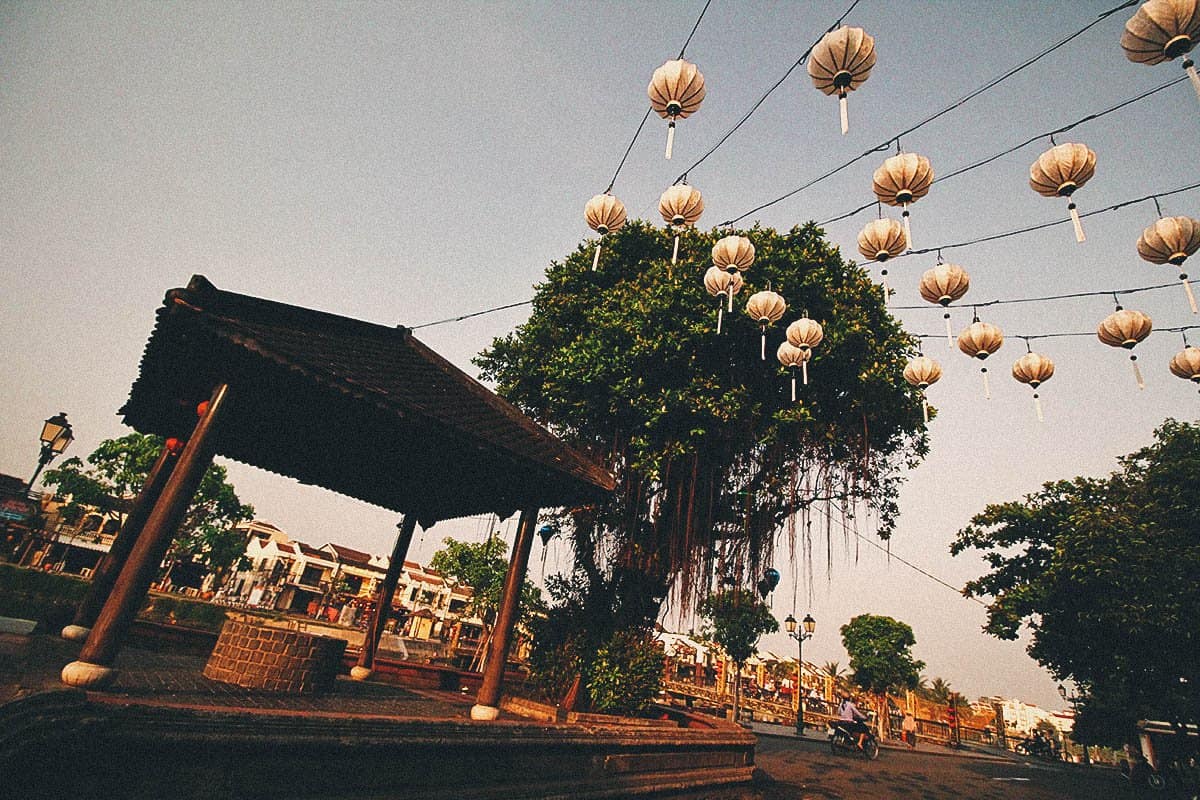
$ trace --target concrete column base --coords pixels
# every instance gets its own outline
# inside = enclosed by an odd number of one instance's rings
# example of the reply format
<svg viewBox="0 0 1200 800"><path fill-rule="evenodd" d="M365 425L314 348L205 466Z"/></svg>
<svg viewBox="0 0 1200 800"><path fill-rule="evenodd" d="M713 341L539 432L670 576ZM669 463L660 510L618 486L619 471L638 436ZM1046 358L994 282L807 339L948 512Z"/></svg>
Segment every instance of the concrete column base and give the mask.
<svg viewBox="0 0 1200 800"><path fill-rule="evenodd" d="M470 709L470 719L480 721L492 721L497 719L500 714L500 710L494 707L476 704Z"/></svg>
<svg viewBox="0 0 1200 800"><path fill-rule="evenodd" d="M373 669L357 665L351 668L350 673L351 680L362 681L369 679L373 673Z"/></svg>
<svg viewBox="0 0 1200 800"><path fill-rule="evenodd" d="M81 661L74 661L64 667L61 674L61 681L68 685L83 688L101 689L107 687L115 680L117 673L113 668Z"/></svg>
<svg viewBox="0 0 1200 800"><path fill-rule="evenodd" d="M71 641L85 641L90 632L91 628L72 624L63 628L60 634L61 638Z"/></svg>

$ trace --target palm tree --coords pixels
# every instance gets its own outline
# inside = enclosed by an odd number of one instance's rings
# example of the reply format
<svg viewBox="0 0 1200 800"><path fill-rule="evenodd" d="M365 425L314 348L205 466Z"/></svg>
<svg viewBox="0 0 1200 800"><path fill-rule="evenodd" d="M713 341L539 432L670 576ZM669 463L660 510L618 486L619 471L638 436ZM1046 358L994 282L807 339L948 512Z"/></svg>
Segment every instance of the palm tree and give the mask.
<svg viewBox="0 0 1200 800"><path fill-rule="evenodd" d="M949 683L941 678L936 676L933 680L928 689L928 699L939 704L948 705L950 701L953 691Z"/></svg>
<svg viewBox="0 0 1200 800"><path fill-rule="evenodd" d="M832 678L836 682L840 679L849 675L849 672L841 669L839 662L835 661L825 662L821 669L822 673Z"/></svg>

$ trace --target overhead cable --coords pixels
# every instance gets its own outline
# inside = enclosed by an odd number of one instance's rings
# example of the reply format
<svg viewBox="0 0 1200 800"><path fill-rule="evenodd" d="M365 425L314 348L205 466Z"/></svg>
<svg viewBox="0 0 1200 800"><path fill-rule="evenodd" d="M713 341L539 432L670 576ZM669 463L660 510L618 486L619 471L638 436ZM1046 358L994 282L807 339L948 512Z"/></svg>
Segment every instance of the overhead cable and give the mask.
<svg viewBox="0 0 1200 800"><path fill-rule="evenodd" d="M1068 218L1058 220L951 244L947 244L915 250L911 250L893 257L892 260L914 255L933 253L938 251L959 248L1024 234L1063 224L1068 224L1073 221ZM1121 209L1134 204L1151 201L1198 188L1200 188L1200 182L1171 190L1160 192L1095 210L1079 215L1081 219Z"/></svg>
<svg viewBox="0 0 1200 800"><path fill-rule="evenodd" d="M652 106L648 107L621 159L604 193L611 192L621 171L626 163L627 159L642 131L653 110ZM698 17L692 29L680 50L678 59L682 59L685 52L708 9L713 0L707 0Z"/></svg>
<svg viewBox="0 0 1200 800"><path fill-rule="evenodd" d="M1088 115L1069 124L1031 137L1000 152L960 168L934 180L934 184L940 183L969 171L986 165L1040 140L1067 132L1084 123L1095 120L1149 97L1163 90L1188 80L1188 76L1182 76L1104 110ZM854 216L878 205L878 201L873 200L861 206L819 223L822 227Z"/></svg>
<svg viewBox="0 0 1200 800"><path fill-rule="evenodd" d="M953 103L894 135L879 145L868 150L801 186L725 222L719 226L732 225L753 214L777 204L840 172L874 153L886 151L901 138L954 110L1027 68L1041 59L1064 46L1110 16L1124 9L1137 5L1138 0L1128 0L1120 5L1103 13L1083 27L1048 47L997 77L992 79Z"/></svg>
<svg viewBox="0 0 1200 800"><path fill-rule="evenodd" d="M718 139L699 159L686 168L682 174L674 180L674 185L684 181L690 171L701 164L731 137L736 131L742 127L774 91L788 79L794 70L805 64L814 49L820 42L822 38L818 38L785 72L751 107L735 125ZM855 8L861 0L854 0L846 10L824 33L837 29Z"/></svg>

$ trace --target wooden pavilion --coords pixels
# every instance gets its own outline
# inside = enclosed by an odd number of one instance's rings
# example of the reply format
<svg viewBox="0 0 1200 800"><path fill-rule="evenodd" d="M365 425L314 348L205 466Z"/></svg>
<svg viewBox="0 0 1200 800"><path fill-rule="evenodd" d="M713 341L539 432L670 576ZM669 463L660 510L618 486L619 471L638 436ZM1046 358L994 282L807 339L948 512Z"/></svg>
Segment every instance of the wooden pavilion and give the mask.
<svg viewBox="0 0 1200 800"><path fill-rule="evenodd" d="M391 509L403 515L388 575L383 582L355 677L368 675L387 611L415 526L477 513L522 514L484 680L473 716L495 717L520 584L525 572L539 508L595 503L614 488L613 477L417 340L412 332L217 289L202 276L194 276L186 288L168 291L122 415L136 431L163 436L168 441L108 559L96 572L92 592L63 636L87 639L79 658L63 670L64 683L99 688L112 680L114 658L200 479L216 454Z"/></svg>

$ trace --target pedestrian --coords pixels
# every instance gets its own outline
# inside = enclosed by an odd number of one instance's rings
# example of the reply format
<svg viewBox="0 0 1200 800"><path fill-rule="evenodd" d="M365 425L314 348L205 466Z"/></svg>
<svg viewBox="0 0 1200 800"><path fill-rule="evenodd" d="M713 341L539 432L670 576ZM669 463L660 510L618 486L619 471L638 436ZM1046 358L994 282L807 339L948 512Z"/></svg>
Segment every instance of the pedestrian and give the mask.
<svg viewBox="0 0 1200 800"><path fill-rule="evenodd" d="M915 750L917 739L917 722L912 712L906 710L902 722L902 729L904 740L912 750Z"/></svg>

